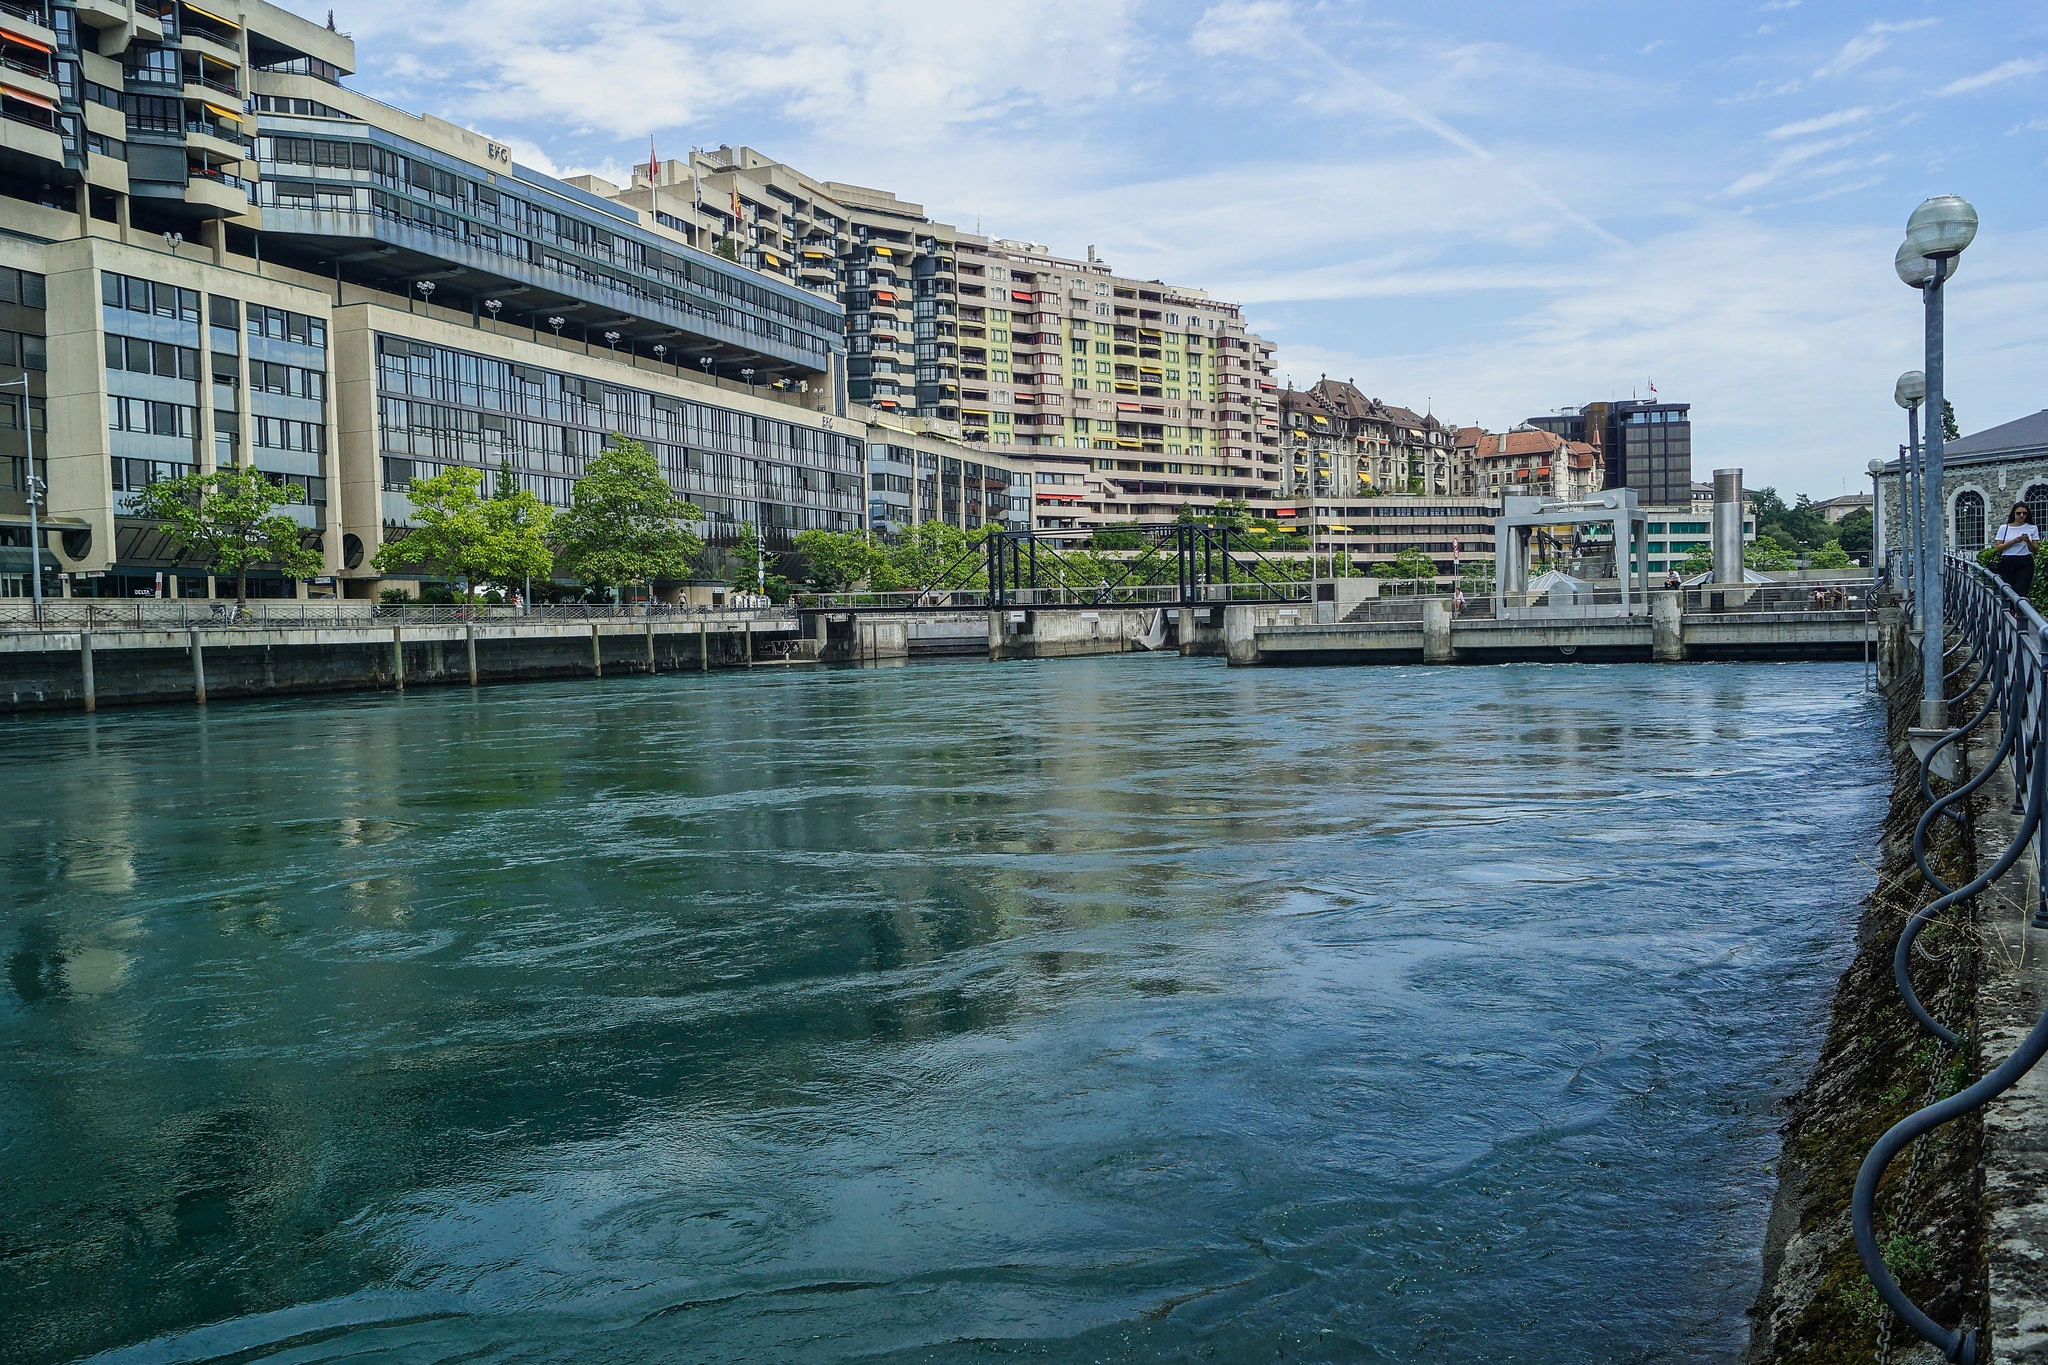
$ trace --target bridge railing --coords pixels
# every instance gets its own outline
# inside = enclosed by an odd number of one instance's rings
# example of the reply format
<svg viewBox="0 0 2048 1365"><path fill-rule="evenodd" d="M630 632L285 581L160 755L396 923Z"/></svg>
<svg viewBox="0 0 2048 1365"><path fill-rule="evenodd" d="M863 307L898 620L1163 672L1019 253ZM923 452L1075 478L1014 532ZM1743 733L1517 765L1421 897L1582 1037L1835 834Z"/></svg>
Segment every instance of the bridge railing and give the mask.
<svg viewBox="0 0 2048 1365"><path fill-rule="evenodd" d="M527 607L398 604L348 600L235 602L198 599L65 599L45 602L39 612L29 601L0 601L0 632L92 630L98 632L207 629L369 629L473 623L500 626L595 621L719 622L786 622L796 616L794 607L721 608L658 604L552 604Z"/></svg>
<svg viewBox="0 0 2048 1365"><path fill-rule="evenodd" d="M1936 896L1908 918L1894 948L1894 981L1912 1017L1935 1042L1934 1075L1945 1074L1952 1052L1967 1054L1967 1040L1935 1018L1918 997L1909 972L1917 939L1934 919L1955 906L1967 906L2015 865L2032 843L2038 860L2048 853L2048 830L2042 816L2048 794L2048 668L2048 621L1996 577L1969 558L1951 555L1943 563L1943 616L1958 638L1943 660L1945 685L1970 676L1969 684L1948 705L1959 716L1981 691L1975 714L1949 728L1920 753L1919 780L1926 803L1913 835L1913 855L1919 871ZM1911 1301L1893 1277L1880 1251L1875 1210L1879 1183L1893 1160L1906 1148L1924 1143L1935 1129L1984 1106L2024 1077L2048 1052L2048 1013L2044 1013L2016 1049L1974 1083L1905 1117L1880 1136L1863 1161L1852 1192L1851 1223L1856 1248L1873 1285L1891 1312L1951 1361L1976 1362L1978 1345L1973 1331L1942 1327ZM1967 883L1950 887L1929 863L1928 832L1938 820L1964 822L1962 802L2003 768L2012 774L2020 820L2006 848ZM1973 776L1938 796L1928 775L1938 752L1965 739L1995 713L1999 742ZM2034 923L2043 927L2043 906L2036 904Z"/></svg>

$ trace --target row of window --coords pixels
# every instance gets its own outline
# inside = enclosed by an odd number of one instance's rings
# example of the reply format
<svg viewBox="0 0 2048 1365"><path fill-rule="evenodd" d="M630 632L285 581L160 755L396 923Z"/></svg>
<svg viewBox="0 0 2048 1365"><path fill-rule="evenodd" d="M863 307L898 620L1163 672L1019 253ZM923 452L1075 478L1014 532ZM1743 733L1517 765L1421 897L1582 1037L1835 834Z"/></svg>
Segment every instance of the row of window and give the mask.
<svg viewBox="0 0 2048 1365"><path fill-rule="evenodd" d="M20 430L22 425L22 404L27 402L30 427L35 432L47 431L47 415L46 400L40 396L24 398L18 394L0 393L0 430Z"/></svg>
<svg viewBox="0 0 2048 1365"><path fill-rule="evenodd" d="M483 411L482 430L503 429L510 419L525 417L557 421L608 434L714 448L850 473L859 472L865 451L861 440L816 428L520 365L450 349L386 336L378 338L380 393L433 399Z"/></svg>
<svg viewBox="0 0 2048 1365"><path fill-rule="evenodd" d="M112 272L102 272L102 303L108 308L197 323L200 317L200 295L197 291Z"/></svg>
<svg viewBox="0 0 2048 1365"><path fill-rule="evenodd" d="M254 419L255 445L260 448L319 454L324 454L326 449L325 428L322 423L257 415Z"/></svg>
<svg viewBox="0 0 2048 1365"><path fill-rule="evenodd" d="M251 360L249 383L252 392L262 392L324 402L326 390L325 372L277 363Z"/></svg>
<svg viewBox="0 0 2048 1365"><path fill-rule="evenodd" d="M0 330L0 367L18 367L29 370L47 371L47 341L43 336Z"/></svg>
<svg viewBox="0 0 2048 1365"><path fill-rule="evenodd" d="M200 377L200 354L197 349L127 337L109 333L105 337L106 368L111 372L119 371L193 381Z"/></svg>
<svg viewBox="0 0 2048 1365"><path fill-rule="evenodd" d="M196 323L200 320L200 294L196 291L136 277L102 271L102 302L106 308ZM285 309L251 303L247 308L247 329L250 336L282 340L324 349L328 341L326 320ZM208 319L214 327L235 329L243 318L239 300L214 294L208 298Z"/></svg>
<svg viewBox="0 0 2048 1365"><path fill-rule="evenodd" d="M411 157L366 143L290 136L266 136L257 138L257 159L269 166L297 166L365 173L387 188L552 243L625 267L668 283L686 285L730 297L754 309L798 320L812 327L837 333L840 320L832 313L648 243L629 232L595 223L505 192L496 184L482 183L444 169L423 158ZM612 285L645 292L621 280Z"/></svg>
<svg viewBox="0 0 2048 1365"><path fill-rule="evenodd" d="M197 465L174 462L113 457L110 462L111 486L115 493L139 493L155 482L192 475L197 472ZM325 506L327 499L327 481L321 477L272 473L265 471L265 475L272 483L296 491L297 497L291 500L314 506Z"/></svg>
<svg viewBox="0 0 2048 1365"><path fill-rule="evenodd" d="M152 435L196 438L199 431L198 407L166 402L109 396L109 430Z"/></svg>

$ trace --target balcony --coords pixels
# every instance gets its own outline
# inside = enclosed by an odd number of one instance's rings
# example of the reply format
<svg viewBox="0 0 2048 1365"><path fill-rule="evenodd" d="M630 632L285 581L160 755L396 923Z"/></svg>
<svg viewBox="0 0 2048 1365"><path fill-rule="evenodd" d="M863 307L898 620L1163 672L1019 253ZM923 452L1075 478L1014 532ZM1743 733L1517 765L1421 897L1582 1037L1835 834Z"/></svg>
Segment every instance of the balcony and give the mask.
<svg viewBox="0 0 2048 1365"><path fill-rule="evenodd" d="M0 86L4 86L8 95L28 97L21 102L33 104L39 101L54 113L59 94L52 72L45 67L36 67L17 60L11 51L6 57L0 59Z"/></svg>
<svg viewBox="0 0 2048 1365"><path fill-rule="evenodd" d="M10 99L0 100L0 150L7 154L8 162L24 155L38 161L63 164L65 152L62 139L56 130L40 121L52 117L46 112Z"/></svg>
<svg viewBox="0 0 2048 1365"><path fill-rule="evenodd" d="M223 125L194 120L187 123L187 145L191 150L204 153L216 162L235 163L250 159L250 150L238 131Z"/></svg>
<svg viewBox="0 0 2048 1365"><path fill-rule="evenodd" d="M238 217L250 212L253 187L247 180L217 172L202 172L194 170L185 189L185 202L198 211L200 217Z"/></svg>

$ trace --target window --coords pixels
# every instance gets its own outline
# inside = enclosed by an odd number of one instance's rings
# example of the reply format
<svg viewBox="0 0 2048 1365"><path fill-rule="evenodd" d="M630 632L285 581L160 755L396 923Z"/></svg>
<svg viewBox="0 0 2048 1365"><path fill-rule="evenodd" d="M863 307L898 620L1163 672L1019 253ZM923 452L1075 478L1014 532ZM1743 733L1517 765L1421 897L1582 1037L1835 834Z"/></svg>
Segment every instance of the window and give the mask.
<svg viewBox="0 0 2048 1365"><path fill-rule="evenodd" d="M2036 526L2048 526L2048 484L2035 484L2027 487L2023 501L2028 505L2031 518Z"/></svg>
<svg viewBox="0 0 2048 1365"><path fill-rule="evenodd" d="M110 333L105 336L106 367L110 371L125 371L191 381L199 378L199 352L195 349L125 337Z"/></svg>
<svg viewBox="0 0 2048 1365"><path fill-rule="evenodd" d="M37 273L0 267L0 304L15 304L34 309L46 309L45 277Z"/></svg>
<svg viewBox="0 0 2048 1365"><path fill-rule="evenodd" d="M1983 497L1974 491L1965 491L1956 497L1954 505L1954 522L1956 541L1959 548L1970 551L1982 549L1986 542L1986 510Z"/></svg>
<svg viewBox="0 0 2048 1365"><path fill-rule="evenodd" d="M195 291L103 271L102 276L102 300L106 308L178 319L197 323L200 315L200 295Z"/></svg>

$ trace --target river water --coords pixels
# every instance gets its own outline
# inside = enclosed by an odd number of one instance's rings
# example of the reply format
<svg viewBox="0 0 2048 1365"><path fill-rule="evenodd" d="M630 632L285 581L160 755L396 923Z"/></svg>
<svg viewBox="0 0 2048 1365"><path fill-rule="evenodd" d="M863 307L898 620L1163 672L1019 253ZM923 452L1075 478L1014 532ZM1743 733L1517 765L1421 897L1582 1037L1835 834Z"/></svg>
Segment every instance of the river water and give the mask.
<svg viewBox="0 0 2048 1365"><path fill-rule="evenodd" d="M1776 1154L1777 1103L1804 1075L1849 941L1885 793L1877 713L1853 665L1244 670L1159 658L661 677L18 719L0 742L6 991L0 993L0 1357L15 1360L761 1361L1729 1361L1744 1342Z"/></svg>

